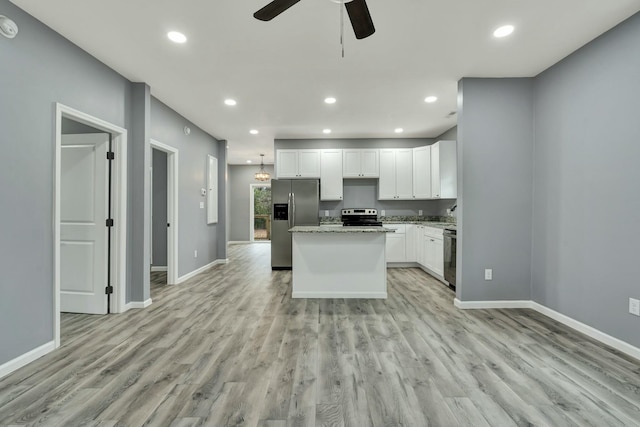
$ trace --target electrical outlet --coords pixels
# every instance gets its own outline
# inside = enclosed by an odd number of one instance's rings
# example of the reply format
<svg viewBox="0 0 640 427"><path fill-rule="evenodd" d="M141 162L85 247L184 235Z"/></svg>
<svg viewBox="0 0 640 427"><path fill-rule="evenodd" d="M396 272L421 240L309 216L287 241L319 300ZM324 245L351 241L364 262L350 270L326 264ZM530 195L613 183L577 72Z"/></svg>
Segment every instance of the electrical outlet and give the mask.
<svg viewBox="0 0 640 427"><path fill-rule="evenodd" d="M380 212L380 216L384 217L385 215L386 217L385 210L381 210Z"/></svg>
<svg viewBox="0 0 640 427"><path fill-rule="evenodd" d="M485 269L485 280L489 281L492 280L492 269Z"/></svg>
<svg viewBox="0 0 640 427"><path fill-rule="evenodd" d="M327 217L329 217L329 210L325 210L324 212L324 216Z"/></svg>
<svg viewBox="0 0 640 427"><path fill-rule="evenodd" d="M198 251L196 250L194 250L194 258L197 258L198 256Z"/></svg>
<svg viewBox="0 0 640 427"><path fill-rule="evenodd" d="M638 316L640 316L640 300L632 298L629 298L629 313Z"/></svg>
<svg viewBox="0 0 640 427"><path fill-rule="evenodd" d="M419 210L418 213L419 216L422 216L423 214L423 210Z"/></svg>

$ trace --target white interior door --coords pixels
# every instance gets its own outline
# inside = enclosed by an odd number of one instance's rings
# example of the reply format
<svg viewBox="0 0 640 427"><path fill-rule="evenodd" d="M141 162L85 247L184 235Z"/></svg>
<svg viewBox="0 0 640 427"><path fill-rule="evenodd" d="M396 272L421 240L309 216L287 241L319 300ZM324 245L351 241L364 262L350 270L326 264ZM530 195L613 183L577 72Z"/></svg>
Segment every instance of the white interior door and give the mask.
<svg viewBox="0 0 640 427"><path fill-rule="evenodd" d="M108 149L108 134L84 134L80 135L63 135L61 148L60 259L60 307L62 312L70 312L94 314L107 314L107 299L105 292L107 277L107 191L108 191L106 154Z"/></svg>

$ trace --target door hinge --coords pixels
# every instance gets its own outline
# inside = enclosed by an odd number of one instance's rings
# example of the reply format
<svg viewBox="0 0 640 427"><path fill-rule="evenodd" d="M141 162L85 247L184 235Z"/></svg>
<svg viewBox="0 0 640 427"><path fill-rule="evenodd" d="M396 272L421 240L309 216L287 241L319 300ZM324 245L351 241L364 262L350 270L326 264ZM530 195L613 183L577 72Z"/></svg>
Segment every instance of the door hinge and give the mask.
<svg viewBox="0 0 640 427"><path fill-rule="evenodd" d="M106 222L106 226L109 227L113 227L114 225L114 220L112 219L107 219Z"/></svg>
<svg viewBox="0 0 640 427"><path fill-rule="evenodd" d="M115 159L115 155L113 151L109 151L108 153L107 151L107 160L113 160Z"/></svg>
<svg viewBox="0 0 640 427"><path fill-rule="evenodd" d="M108 294L113 294L114 289L113 286L107 286L105 289L105 294L110 295Z"/></svg>

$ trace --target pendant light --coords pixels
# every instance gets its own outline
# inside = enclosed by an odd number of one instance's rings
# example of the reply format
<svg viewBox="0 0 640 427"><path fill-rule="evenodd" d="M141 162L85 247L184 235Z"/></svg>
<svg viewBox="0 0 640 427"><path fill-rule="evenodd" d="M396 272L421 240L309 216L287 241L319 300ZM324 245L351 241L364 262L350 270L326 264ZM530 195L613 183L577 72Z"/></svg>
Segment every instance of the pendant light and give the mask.
<svg viewBox="0 0 640 427"><path fill-rule="evenodd" d="M256 172L254 176L255 180L260 181L267 181L271 178L269 173L265 171L264 166L264 154L260 154L261 158L261 166L259 172Z"/></svg>

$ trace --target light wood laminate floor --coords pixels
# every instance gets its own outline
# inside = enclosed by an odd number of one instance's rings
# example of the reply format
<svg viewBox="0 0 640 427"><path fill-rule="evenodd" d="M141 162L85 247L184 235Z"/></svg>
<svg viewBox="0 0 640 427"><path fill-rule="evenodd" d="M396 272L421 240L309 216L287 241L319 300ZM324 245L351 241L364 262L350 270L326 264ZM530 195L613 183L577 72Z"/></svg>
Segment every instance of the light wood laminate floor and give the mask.
<svg viewBox="0 0 640 427"><path fill-rule="evenodd" d="M0 425L77 426L355 426L640 426L640 363L530 310L495 310L459 311L453 307L453 293L418 269L389 269L389 298L385 300L291 300L291 272L271 272L268 244L230 246L230 264L218 266L178 286L152 285L153 304L149 308L112 316L62 315L62 348L0 380Z"/></svg>

